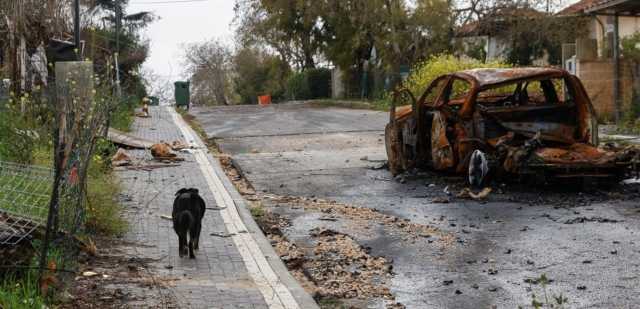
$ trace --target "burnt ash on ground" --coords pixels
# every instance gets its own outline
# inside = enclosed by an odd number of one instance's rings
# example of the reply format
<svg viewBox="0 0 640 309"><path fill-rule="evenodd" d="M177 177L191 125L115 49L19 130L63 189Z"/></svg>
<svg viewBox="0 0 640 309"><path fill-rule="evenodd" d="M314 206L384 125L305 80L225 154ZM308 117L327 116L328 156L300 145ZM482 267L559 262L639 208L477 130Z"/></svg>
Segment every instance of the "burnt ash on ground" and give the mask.
<svg viewBox="0 0 640 309"><path fill-rule="evenodd" d="M515 180L499 179L487 185L491 189L491 193L485 198L476 200L481 203L496 202L505 202L525 204L530 206L539 205L549 205L560 208L569 208L583 206L588 206L595 203L640 200L640 183L627 184L603 181L597 182L587 182L582 179L577 179L560 181L556 180L543 184L528 180ZM444 186L445 190L427 190L424 194L411 196L440 201L453 202L457 200L465 200L456 197L457 194L469 186L463 176L453 175L427 170L421 170L396 176L393 181L399 182L407 186L408 190L416 190L420 186L430 187L437 183L440 187Z"/></svg>

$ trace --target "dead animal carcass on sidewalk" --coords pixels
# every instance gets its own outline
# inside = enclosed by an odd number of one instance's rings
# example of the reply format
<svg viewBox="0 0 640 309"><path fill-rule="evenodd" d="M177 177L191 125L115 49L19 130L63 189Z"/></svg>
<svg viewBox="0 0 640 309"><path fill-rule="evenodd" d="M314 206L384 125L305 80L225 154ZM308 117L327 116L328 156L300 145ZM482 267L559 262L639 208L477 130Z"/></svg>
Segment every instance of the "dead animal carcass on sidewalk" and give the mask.
<svg viewBox="0 0 640 309"><path fill-rule="evenodd" d="M161 143L157 143L151 146L150 151L154 159L164 161L184 161L184 159L177 156L177 154L172 151L173 149L171 145L162 141Z"/></svg>
<svg viewBox="0 0 640 309"><path fill-rule="evenodd" d="M410 91L404 89L396 92L390 113L390 121L385 132L387 153L391 172L397 174L415 167L430 167L436 170L468 174L471 182L478 177L481 183L486 172L478 172L478 167L485 163L496 175L531 175L548 180L554 178L594 177L618 180L635 170L640 157L640 148L598 147L598 126L595 111L579 79L563 70L550 68L517 68L513 69L474 69L440 76L433 81L417 100ZM469 159L476 150L483 152L478 157L487 161Z"/></svg>

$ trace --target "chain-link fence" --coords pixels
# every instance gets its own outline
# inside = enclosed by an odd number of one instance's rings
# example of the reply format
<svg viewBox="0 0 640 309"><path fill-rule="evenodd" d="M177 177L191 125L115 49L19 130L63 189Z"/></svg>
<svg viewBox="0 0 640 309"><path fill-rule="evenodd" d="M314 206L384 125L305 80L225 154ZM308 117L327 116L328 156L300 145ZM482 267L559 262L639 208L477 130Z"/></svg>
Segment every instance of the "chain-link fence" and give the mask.
<svg viewBox="0 0 640 309"><path fill-rule="evenodd" d="M73 263L78 252L83 245L81 240L84 234L84 223L86 216L86 198L88 171L97 140L104 132L107 118L113 102L98 98L94 86L93 64L89 62L64 62L56 64L56 85L50 88L55 89L55 128L53 133L54 159L54 169L52 181L51 196L44 239L41 250L40 263L41 270L48 264L48 256L51 250L60 253L66 267L70 267L68 262Z"/></svg>
<svg viewBox="0 0 640 309"><path fill-rule="evenodd" d="M73 271L76 267L76 262L79 251L85 247L86 192L89 168L97 141L104 133L108 115L116 101L100 95L101 87L93 73L93 66L91 62L66 62L56 64L55 70L56 80L50 80L46 91L42 96L41 108L52 115L51 127L45 138L52 138L53 163L51 168L7 162L0 159L0 253L4 261L0 262L3 270L30 267L37 260L41 276L51 275L51 271ZM102 91L110 92L111 86L107 85Z"/></svg>
<svg viewBox="0 0 640 309"><path fill-rule="evenodd" d="M50 169L46 168L0 161L0 245L4 246L15 245L31 235L37 227L42 226L46 223L47 212L51 190L51 186L53 175Z"/></svg>

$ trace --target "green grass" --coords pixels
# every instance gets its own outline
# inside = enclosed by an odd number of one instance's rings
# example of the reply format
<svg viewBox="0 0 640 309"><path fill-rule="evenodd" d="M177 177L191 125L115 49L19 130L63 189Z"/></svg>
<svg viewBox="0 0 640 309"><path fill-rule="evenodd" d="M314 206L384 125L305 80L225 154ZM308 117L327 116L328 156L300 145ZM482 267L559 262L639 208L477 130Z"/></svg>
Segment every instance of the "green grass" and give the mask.
<svg viewBox="0 0 640 309"><path fill-rule="evenodd" d="M322 298L318 300L318 304L321 309L345 309L350 308L350 307L346 305L340 300L335 298L327 297L326 298Z"/></svg>
<svg viewBox="0 0 640 309"><path fill-rule="evenodd" d="M25 268L17 268L11 272L5 273L5 275L0 281L0 308L10 308L15 309L30 308L49 308L48 303L52 300L47 298L52 290L51 284L43 296L38 279L39 268L38 270L39 255L35 253L30 260L29 265L25 265ZM54 247L49 250L48 259L48 264L54 264L57 270L65 267L63 251L60 248ZM40 242L34 239L33 244L33 252L40 253ZM53 275L54 279L57 275L49 271L45 271L44 276Z"/></svg>
<svg viewBox="0 0 640 309"><path fill-rule="evenodd" d="M90 176L88 181L87 202L87 212L85 226L88 232L95 234L108 235L123 235L127 230L127 222L121 215L122 206L116 198L121 191L120 184L115 178L110 171L90 171Z"/></svg>
<svg viewBox="0 0 640 309"><path fill-rule="evenodd" d="M111 118L110 127L117 129L124 132L130 132L130 127L133 122L134 118L134 108L123 105L119 105L113 113L112 112Z"/></svg>
<svg viewBox="0 0 640 309"><path fill-rule="evenodd" d="M383 111L389 111L391 103L390 99L386 98L380 98L378 99L365 101L363 100L338 100L330 99L314 100L310 101L311 106L330 107L338 107L354 109L361 109Z"/></svg>
<svg viewBox="0 0 640 309"><path fill-rule="evenodd" d="M318 99L314 100L310 100L309 103L311 106L328 107L338 107L355 109L359 109L378 110L379 108L378 101L353 100L346 100L324 99Z"/></svg>
<svg viewBox="0 0 640 309"><path fill-rule="evenodd" d="M10 308L14 309L25 308L46 308L45 298L40 295L37 277L37 273L34 271L29 271L24 277L19 278L14 275L7 276L0 284L0 308Z"/></svg>
<svg viewBox="0 0 640 309"><path fill-rule="evenodd" d="M260 206L256 206L254 207L250 207L250 210L249 208L251 215L255 218L259 218L265 215L265 210Z"/></svg>

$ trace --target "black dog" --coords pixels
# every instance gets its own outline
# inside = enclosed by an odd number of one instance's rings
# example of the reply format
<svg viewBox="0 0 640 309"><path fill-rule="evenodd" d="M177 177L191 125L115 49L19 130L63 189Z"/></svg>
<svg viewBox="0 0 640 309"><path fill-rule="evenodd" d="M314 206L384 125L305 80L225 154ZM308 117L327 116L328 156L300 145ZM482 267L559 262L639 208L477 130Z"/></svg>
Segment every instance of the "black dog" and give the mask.
<svg viewBox="0 0 640 309"><path fill-rule="evenodd" d="M201 230L201 222L206 208L204 200L199 196L198 189L192 188L188 189L184 188L177 191L173 206L172 219L173 217L173 227L178 236L179 244L179 257L186 255L188 246L188 253L190 258L195 258L194 251L199 249L199 238ZM187 244L187 234L189 234L189 239Z"/></svg>

